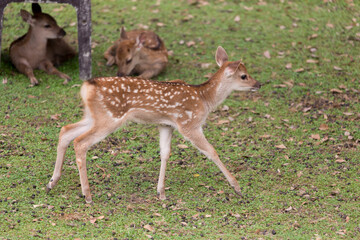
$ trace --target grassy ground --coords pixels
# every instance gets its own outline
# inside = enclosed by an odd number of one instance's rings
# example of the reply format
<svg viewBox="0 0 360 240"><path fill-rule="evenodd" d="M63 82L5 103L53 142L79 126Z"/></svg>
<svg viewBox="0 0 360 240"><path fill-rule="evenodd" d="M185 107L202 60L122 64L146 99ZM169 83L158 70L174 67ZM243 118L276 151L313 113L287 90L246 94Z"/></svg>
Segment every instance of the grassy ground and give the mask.
<svg viewBox="0 0 360 240"><path fill-rule="evenodd" d="M181 79L194 84L205 81L207 74L215 72L214 52L219 44L227 50L231 60L243 59L251 75L265 85L258 93L245 94L233 93L225 103L209 116L204 132L219 153L220 157L242 186L243 198L236 197L215 165L200 154L176 133L172 141L173 151L167 172L167 200L159 201L156 197L156 186L159 167L158 135L156 127L131 124L90 149L88 156L88 174L95 205L86 205L81 195L73 148L69 147L64 166L63 177L50 194L45 194L45 186L53 172L58 134L61 127L81 119L81 103L78 93L80 84L77 59L71 61L58 68L74 79L65 87L61 79L36 71L40 86L28 87L30 81L9 63L8 47L13 40L25 33L27 27L18 15L20 8L31 9L30 4L11 4L5 9L0 76L0 185L0 239L261 239L360 239L359 98L360 6L352 1L276 1L272 0L252 1L114 1L92 0L93 35L93 76L115 76L116 68L106 68L102 53L118 37L121 26L130 29L147 26L162 37L171 53L167 70L156 79L160 80ZM65 27L69 41L76 46L76 11L67 5L43 4L43 10L54 16L60 25ZM187 144L189 148L178 147Z"/></svg>

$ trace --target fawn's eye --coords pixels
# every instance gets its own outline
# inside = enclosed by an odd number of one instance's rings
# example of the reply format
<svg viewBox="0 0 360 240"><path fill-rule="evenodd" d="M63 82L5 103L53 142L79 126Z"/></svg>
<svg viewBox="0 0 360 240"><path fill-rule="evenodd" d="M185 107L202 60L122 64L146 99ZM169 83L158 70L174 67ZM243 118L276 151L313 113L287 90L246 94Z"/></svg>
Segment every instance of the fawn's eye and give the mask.
<svg viewBox="0 0 360 240"><path fill-rule="evenodd" d="M127 59L126 61L126 65L127 64L131 63L132 59Z"/></svg>
<svg viewBox="0 0 360 240"><path fill-rule="evenodd" d="M52 26L48 24L47 24L43 26L46 28L50 28Z"/></svg>
<svg viewBox="0 0 360 240"><path fill-rule="evenodd" d="M244 75L241 75L241 79L243 79L243 80L247 79L247 75L246 74L242 74Z"/></svg>

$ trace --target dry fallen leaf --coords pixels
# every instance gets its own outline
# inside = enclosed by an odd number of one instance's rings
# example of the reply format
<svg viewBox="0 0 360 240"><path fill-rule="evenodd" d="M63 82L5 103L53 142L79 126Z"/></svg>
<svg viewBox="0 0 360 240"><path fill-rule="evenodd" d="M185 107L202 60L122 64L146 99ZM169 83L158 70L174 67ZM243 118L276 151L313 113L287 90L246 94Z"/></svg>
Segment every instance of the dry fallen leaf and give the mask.
<svg viewBox="0 0 360 240"><path fill-rule="evenodd" d="M331 88L330 92L335 93L341 93L344 92L338 89L334 89L336 88L332 89Z"/></svg>
<svg viewBox="0 0 360 240"><path fill-rule="evenodd" d="M294 71L298 73L299 72L303 72L304 70L304 68L301 68L297 69Z"/></svg>
<svg viewBox="0 0 360 240"><path fill-rule="evenodd" d="M186 149L189 147L187 145L183 144L178 144L177 146L182 149Z"/></svg>
<svg viewBox="0 0 360 240"><path fill-rule="evenodd" d="M195 44L195 42L194 41L190 41L185 44L189 47L196 45Z"/></svg>
<svg viewBox="0 0 360 240"><path fill-rule="evenodd" d="M343 159L342 159L338 159L334 161L337 163L343 163L347 161Z"/></svg>
<svg viewBox="0 0 360 240"><path fill-rule="evenodd" d="M90 223L94 224L97 220L100 220L104 218L104 216L98 216L100 217L96 217L90 218Z"/></svg>
<svg viewBox="0 0 360 240"><path fill-rule="evenodd" d="M334 28L334 25L331 23L329 22L325 25L330 28Z"/></svg>
<svg viewBox="0 0 360 240"><path fill-rule="evenodd" d="M313 59L309 59L305 61L308 63L317 63L320 61Z"/></svg>
<svg viewBox="0 0 360 240"><path fill-rule="evenodd" d="M281 149L286 149L286 146L283 144L279 144L281 145L275 145L276 148Z"/></svg>
<svg viewBox="0 0 360 240"><path fill-rule="evenodd" d="M150 225L148 225L148 224L144 226L144 230L145 229L151 232L155 232L154 228Z"/></svg>
<svg viewBox="0 0 360 240"><path fill-rule="evenodd" d="M263 54L266 58L270 59L271 57L270 52L268 50L263 53Z"/></svg>
<svg viewBox="0 0 360 240"><path fill-rule="evenodd" d="M320 140L320 135L318 134L313 134L312 133L311 138L316 140Z"/></svg>
<svg viewBox="0 0 360 240"><path fill-rule="evenodd" d="M217 123L217 125L220 125L230 123L230 121L228 120L219 120Z"/></svg>
<svg viewBox="0 0 360 240"><path fill-rule="evenodd" d="M319 130L325 131L323 130L328 130L328 128L329 128L327 124L321 124L319 128Z"/></svg>
<svg viewBox="0 0 360 240"><path fill-rule="evenodd" d="M333 68L338 71L341 71L343 69L337 66L334 66Z"/></svg>
<svg viewBox="0 0 360 240"><path fill-rule="evenodd" d="M308 38L309 40L314 39L318 37L318 34L313 34Z"/></svg>
<svg viewBox="0 0 360 240"><path fill-rule="evenodd" d="M159 27L164 27L166 25L164 23L160 22L159 21L156 25Z"/></svg>
<svg viewBox="0 0 360 240"><path fill-rule="evenodd" d="M248 11L254 10L253 9L253 7L249 7L245 6L243 8Z"/></svg>
<svg viewBox="0 0 360 240"><path fill-rule="evenodd" d="M287 69L291 69L292 67L292 63L287 63L285 67Z"/></svg>
<svg viewBox="0 0 360 240"><path fill-rule="evenodd" d="M53 120L58 120L61 115L62 114L54 114L53 116L52 114L50 118Z"/></svg>
<svg viewBox="0 0 360 240"><path fill-rule="evenodd" d="M240 16L236 15L238 16L235 16L234 21L236 22L240 22Z"/></svg>

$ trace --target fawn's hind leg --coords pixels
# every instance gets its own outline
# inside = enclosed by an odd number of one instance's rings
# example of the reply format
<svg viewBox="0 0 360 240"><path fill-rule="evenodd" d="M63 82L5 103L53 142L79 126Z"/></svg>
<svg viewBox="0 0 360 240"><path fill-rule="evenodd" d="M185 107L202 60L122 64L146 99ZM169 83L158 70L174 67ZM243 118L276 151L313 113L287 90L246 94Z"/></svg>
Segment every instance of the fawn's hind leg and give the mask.
<svg viewBox="0 0 360 240"><path fill-rule="evenodd" d="M76 138L90 129L92 125L92 120L89 118L84 118L84 119L76 123L67 125L62 128L60 132L59 140L57 148L57 157L53 174L50 181L47 185L47 192L48 192L56 185L60 178L63 165L67 148L71 142L72 141Z"/></svg>

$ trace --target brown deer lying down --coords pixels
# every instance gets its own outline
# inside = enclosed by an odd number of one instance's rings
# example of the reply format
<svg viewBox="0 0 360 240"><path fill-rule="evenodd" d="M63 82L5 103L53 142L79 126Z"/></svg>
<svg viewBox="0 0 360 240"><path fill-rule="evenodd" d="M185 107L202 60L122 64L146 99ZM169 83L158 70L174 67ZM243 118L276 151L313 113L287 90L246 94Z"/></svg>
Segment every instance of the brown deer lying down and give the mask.
<svg viewBox="0 0 360 240"><path fill-rule="evenodd" d="M149 124L157 124L160 132L160 146L161 164L157 190L160 199L165 199L165 177L166 163L170 155L170 146L173 129L177 130L188 140L218 166L236 193L240 195L240 187L237 181L222 163L213 147L206 139L202 131L202 126L205 122L208 115L213 110L228 97L233 90L242 91L254 91L260 89L260 83L251 77L241 61L229 62L228 56L222 47L218 47L215 58L220 69L205 83L198 85L190 85L178 80L171 82L158 82L139 78L127 77L103 77L91 79L82 85L81 94L85 108L83 119L76 123L65 126L61 129L57 151L57 157L53 175L47 186L47 191L51 190L59 181L67 147L73 139L77 165L80 176L81 187L87 203L92 203L86 167L86 154L89 148L125 124L130 121Z"/></svg>
<svg viewBox="0 0 360 240"><path fill-rule="evenodd" d="M63 38L66 33L63 29L58 26L55 19L46 13L43 13L39 4L34 3L32 6L33 15L23 9L20 12L22 19L30 25L28 32L10 44L10 57L12 62L19 71L29 77L32 85L38 85L38 81L35 77L33 71L35 69L40 69L47 72L49 74L55 74L61 78L65 79L64 84L65 84L70 80L69 76L57 70L53 65L58 65L67 60L75 56L76 53L74 49L67 44Z"/></svg>
<svg viewBox="0 0 360 240"><path fill-rule="evenodd" d="M122 27L120 38L110 47L105 51L104 56L107 61L107 65L111 67L115 62L118 68L117 76L139 75L140 78L149 79L157 75L164 70L168 61L168 54L163 41L154 32L145 30L134 30L126 32Z"/></svg>

